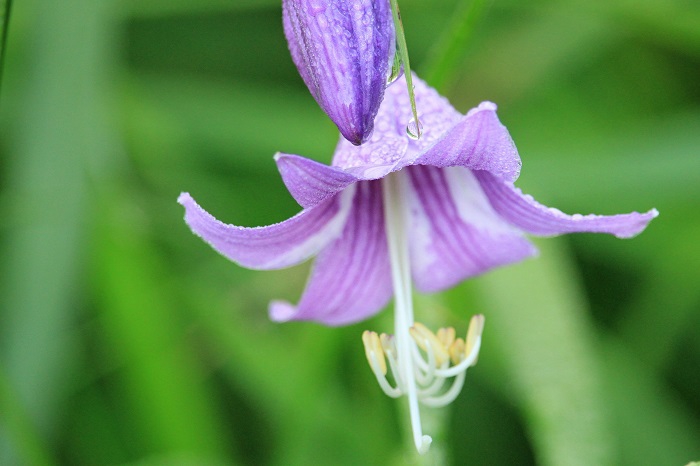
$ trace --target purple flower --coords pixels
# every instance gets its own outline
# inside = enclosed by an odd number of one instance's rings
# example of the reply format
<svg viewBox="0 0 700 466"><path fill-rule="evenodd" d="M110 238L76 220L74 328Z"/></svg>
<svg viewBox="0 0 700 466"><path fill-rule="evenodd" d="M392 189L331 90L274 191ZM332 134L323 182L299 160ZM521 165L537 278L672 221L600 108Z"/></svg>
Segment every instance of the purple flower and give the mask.
<svg viewBox="0 0 700 466"><path fill-rule="evenodd" d="M415 76L415 95L422 114L423 136L416 140L406 134L406 123L412 116L404 82L389 87L376 119L374 134L368 143L357 147L340 138L331 167L296 155L277 154L275 158L286 187L304 210L288 220L268 227L247 228L221 223L196 204L189 194L183 193L178 200L186 209L185 219L191 229L223 255L242 266L255 269L274 269L294 265L317 255L308 285L297 305L276 301L270 304L270 315L274 321L313 320L330 325L350 324L374 315L394 296L395 336L365 332L363 338L368 360L382 389L390 396L408 398L415 443L419 453L427 451L432 438L422 434L418 405L441 406L451 402L461 390L466 370L477 362L484 322L483 316L474 316L465 339L457 338L453 329L440 329L436 334L414 321L411 294L412 284L421 292L437 292L495 267L520 261L537 253L524 234L547 236L575 232L600 232L626 238L640 233L658 211L607 216L566 214L540 204L514 186L522 164L508 130L497 120L495 105L487 101L463 115ZM455 378L451 386L444 390L444 380ZM394 385L385 376L390 368Z"/></svg>
<svg viewBox="0 0 700 466"><path fill-rule="evenodd" d="M274 320L314 320L330 325L342 325L366 319L381 310L393 295L385 218L387 207L381 187L392 179L400 193L393 208L402 210L410 260L411 278L420 292L437 292L497 266L518 262L537 253L523 233L545 236L576 232L600 232L626 238L641 232L658 211L607 216L566 214L540 204L514 186L522 164L508 130L498 120L494 103L485 102L461 116L447 101L417 78L415 93L423 116L424 134L420 140L409 139L404 128L411 115L404 84L392 85L387 91L371 141L359 147L340 139L331 167L299 156L279 153L274 156L286 187L304 210L288 220L268 227L247 228L221 223L198 206L188 193L180 195L179 202L186 207L186 220L193 231L229 259L245 267L262 270L284 268L318 256L305 292L297 306L274 301L269 309Z"/></svg>
<svg viewBox="0 0 700 466"><path fill-rule="evenodd" d="M356 145L363 143L370 137L373 129L373 122L382 100L395 50L395 36L389 0L283 0L283 26L293 60L312 95L335 124L346 139Z"/></svg>

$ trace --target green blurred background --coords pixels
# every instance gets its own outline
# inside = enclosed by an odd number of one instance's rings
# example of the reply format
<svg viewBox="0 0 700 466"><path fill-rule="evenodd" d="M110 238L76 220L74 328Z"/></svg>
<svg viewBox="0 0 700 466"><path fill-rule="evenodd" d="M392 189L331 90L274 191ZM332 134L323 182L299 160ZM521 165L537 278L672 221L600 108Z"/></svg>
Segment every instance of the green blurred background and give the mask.
<svg viewBox="0 0 700 466"><path fill-rule="evenodd" d="M241 225L261 225L283 220L299 210L282 185L271 156L278 150L330 162L338 133L308 94L290 59L282 32L279 0L23 1L13 2L0 105L0 465L419 465L409 443L403 402L384 397L366 364L360 338L363 329L387 331L392 327L390 309L369 321L340 329L308 323L273 324L266 316L268 300L299 298L309 265L278 272L252 272L230 264L188 231L175 200L186 189L220 219ZM436 444L425 464L482 465L683 465L700 456L700 4L695 0L560 0L521 1L401 0L413 68L464 112L482 100L494 100L520 151L524 167L518 185L545 203L569 212L615 213L656 208L662 213L639 238L624 241L596 234L537 241L542 256L463 284L441 295L416 297L418 318L433 326L454 325L462 333L471 314L483 311L487 321L480 363L470 372L463 394L448 408L425 413Z"/></svg>

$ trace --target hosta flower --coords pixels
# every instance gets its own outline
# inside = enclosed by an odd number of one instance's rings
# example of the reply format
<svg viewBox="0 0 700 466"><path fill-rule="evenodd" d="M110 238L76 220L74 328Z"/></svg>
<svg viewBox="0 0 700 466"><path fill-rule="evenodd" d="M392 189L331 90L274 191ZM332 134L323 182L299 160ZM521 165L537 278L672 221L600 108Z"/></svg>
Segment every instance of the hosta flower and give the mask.
<svg viewBox="0 0 700 466"><path fill-rule="evenodd" d="M243 266L255 269L273 269L291 266L316 255L312 274L298 305L275 301L269 308L273 321L313 320L334 326L360 321L380 311L394 295L395 315L395 336L366 332L363 336L368 360L382 388L391 396L407 395L417 449L425 452L431 440L421 432L418 403L440 406L451 401L460 389L466 369L476 362L484 321L480 315L473 318L466 339L457 338L451 328L434 333L414 321L411 294L413 285L421 292L437 292L494 267L517 262L537 253L524 234L548 236L574 232L608 233L625 239L639 233L658 212L654 211L609 216L565 214L536 202L513 185L522 164L510 135L497 118L495 105L486 101L463 116L417 78L415 90L425 132L419 140L408 137L404 128L411 111L403 83L389 87L375 123L375 133L369 142L359 147L340 139L331 167L296 155L277 154L275 158L285 185L304 210L286 221L266 227L247 228L221 223L197 205L187 193L178 200L186 209L185 219L193 231L226 257ZM452 386L443 387L446 380L455 377Z"/></svg>
<svg viewBox="0 0 700 466"><path fill-rule="evenodd" d="M336 125L347 140L357 145L366 141L372 132L374 119L382 100L395 50L394 28L389 0L283 0L283 25L292 58L309 90L318 103Z"/></svg>

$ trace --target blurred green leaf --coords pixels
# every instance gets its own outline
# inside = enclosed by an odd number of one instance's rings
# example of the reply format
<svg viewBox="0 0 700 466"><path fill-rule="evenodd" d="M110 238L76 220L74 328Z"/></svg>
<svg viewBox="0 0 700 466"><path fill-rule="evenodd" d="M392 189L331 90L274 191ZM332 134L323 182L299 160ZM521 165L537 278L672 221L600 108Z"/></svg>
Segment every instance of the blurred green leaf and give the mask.
<svg viewBox="0 0 700 466"><path fill-rule="evenodd" d="M437 89L442 92L455 77L454 75L462 61L465 53L470 48L476 25L485 13L490 0L461 0L458 4L455 12L450 22L442 33L435 41L432 52L429 56L423 68L427 70L424 79Z"/></svg>
<svg viewBox="0 0 700 466"><path fill-rule="evenodd" d="M226 432L210 403L211 395L204 381L202 370L194 359L185 337L185 330L177 320L175 300L168 296L160 281L166 274L159 259L145 239L141 215L138 205L131 204L125 195L106 195L98 204L97 229L95 234L94 269L95 284L100 293L96 297L102 310L101 316L110 348L124 365L125 391L129 409L133 409L136 426L141 432L140 439L142 451L148 453L184 453L205 462L226 458L225 437Z"/></svg>
<svg viewBox="0 0 700 466"><path fill-rule="evenodd" d="M697 240L700 236L700 221L693 225L681 225L676 221L667 229L673 231L674 242L664 243L664 247L650 251L648 277L643 287L625 308L624 318L619 325L621 337L649 372L656 373L661 372L671 361L683 333L694 325L700 300L700 289L697 285L697 277L689 272L700 264L700 250L697 246Z"/></svg>
<svg viewBox="0 0 700 466"><path fill-rule="evenodd" d="M614 447L603 400L602 376L595 348L594 330L585 316L585 305L576 283L577 279L564 249L554 240L538 242L541 252L540 258L498 270L476 280L475 285L480 305L486 316L483 353L499 356L502 361L504 373L498 375L497 380L510 386L509 392L520 409L527 422L526 427L531 435L538 464L547 465L599 465L614 464ZM457 293L451 293L451 301L456 304Z"/></svg>
<svg viewBox="0 0 700 466"><path fill-rule="evenodd" d="M196 14L216 12L235 11L240 11L250 9L272 8L275 7L279 9L281 14L281 4L280 0L201 0L194 2L183 0L151 0L147 2L136 0L121 0L124 11L130 15L142 17L158 16Z"/></svg>
<svg viewBox="0 0 700 466"><path fill-rule="evenodd" d="M2 369L0 371L0 432L5 432L6 438L12 439L16 449L16 457L24 464L34 466L49 466L55 464L46 446L24 407L22 400L18 397Z"/></svg>
<svg viewBox="0 0 700 466"><path fill-rule="evenodd" d="M12 0L0 0L0 90L1 88L2 78L4 69L6 45L7 41L9 24L11 10Z"/></svg>
<svg viewBox="0 0 700 466"><path fill-rule="evenodd" d="M663 387L648 366L640 362L636 356L613 339L607 338L601 340L603 352L601 360L604 364L605 386L613 428L618 442L618 455L617 464L631 465L648 464L682 464L700 450L700 423L689 414L686 408L675 401L672 393Z"/></svg>
<svg viewBox="0 0 700 466"><path fill-rule="evenodd" d="M168 76L140 75L126 87L126 125L135 144L142 144L155 139L153 150L143 150L138 154L151 158L166 170L178 164L166 163L174 157L185 157L190 154L174 151L178 147L216 155L226 163L244 169L259 169L261 165L271 165L273 155L278 151L315 156L330 163L331 151L338 139L337 131L309 96L308 91L294 88L273 89L268 86L236 81L211 80L192 77L182 78ZM174 153L158 150L157 144L170 144Z"/></svg>
<svg viewBox="0 0 700 466"><path fill-rule="evenodd" d="M91 159L102 159L106 146L104 112L98 89L104 84L106 50L111 50L112 26L108 5L104 2L78 1L68 5L48 4L39 8L29 1L13 5L13 20L33 22L28 49L32 72L23 83L21 113L16 116L16 132L8 147L13 155L3 167L8 171L2 206L5 231L2 266L2 358L9 380L31 419L43 436L53 435L61 407L67 395L74 365L73 342L71 338L72 321L81 300L77 294L83 290L78 279L82 270L87 198L86 174L90 171ZM13 464L11 453L2 440L0 461Z"/></svg>
<svg viewBox="0 0 700 466"><path fill-rule="evenodd" d="M271 294L248 313L234 305L242 298L229 296L213 299L219 292L216 288L193 283L184 297L203 324L209 343L226 361L222 368L231 385L242 392L242 396L260 410L255 414L271 422L265 433L254 430L247 432L249 436L265 435L273 448L272 464L293 465L328 463L342 465L386 463L387 447L396 444L396 434L386 427L387 419L394 426L393 413L386 413L386 400L374 385L352 383L362 388L363 396L358 397L337 382L340 375L351 378L357 375L352 367L334 367L341 360L340 353L349 349L354 359L361 362L359 375L366 381L372 381L372 373L366 368L360 338L361 330L353 327L346 330L331 329L314 324L290 324L282 328L273 328L264 315L266 301L274 296L270 290L275 286L264 287ZM321 440L336 447L319 450L312 445ZM246 430L254 429L254 423L248 422ZM274 278L267 278L264 283L275 282ZM280 277L291 274L278 271Z"/></svg>

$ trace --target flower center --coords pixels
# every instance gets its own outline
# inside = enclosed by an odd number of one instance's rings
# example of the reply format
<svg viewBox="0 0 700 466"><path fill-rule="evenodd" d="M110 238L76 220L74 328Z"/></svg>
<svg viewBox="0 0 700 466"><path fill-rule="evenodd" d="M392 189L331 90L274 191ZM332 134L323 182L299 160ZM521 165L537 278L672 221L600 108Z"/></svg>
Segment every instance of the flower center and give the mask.
<svg viewBox="0 0 700 466"><path fill-rule="evenodd" d="M385 222L395 297L395 334L391 335L365 331L362 336L367 358L380 386L388 396L395 398L406 395L408 399L410 416L414 440L417 450L422 454L427 452L432 441L431 436L423 435L420 419L419 402L428 406L445 406L454 400L462 388L467 368L476 364L481 342L484 320L482 314L472 317L466 339L457 338L454 328L442 328L435 334L422 324L414 323L407 229L407 209L405 191L406 175L399 171L388 175L382 181ZM394 385L386 377L390 369ZM445 381L451 378L455 380L446 388Z"/></svg>

